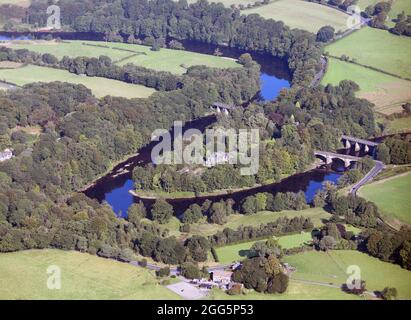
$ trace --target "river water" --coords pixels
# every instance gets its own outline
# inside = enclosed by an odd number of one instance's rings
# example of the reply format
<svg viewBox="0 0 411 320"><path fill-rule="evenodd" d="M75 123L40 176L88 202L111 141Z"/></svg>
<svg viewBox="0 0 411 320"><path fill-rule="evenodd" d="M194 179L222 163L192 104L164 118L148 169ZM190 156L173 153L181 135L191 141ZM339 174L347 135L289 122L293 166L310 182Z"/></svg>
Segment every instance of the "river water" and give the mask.
<svg viewBox="0 0 411 320"><path fill-rule="evenodd" d="M116 166L110 173L100 179L93 185L84 191L86 195L101 201L106 201L118 216L126 217L129 206L134 202L143 201L149 208L155 200L150 199L141 199L130 194L129 191L133 189L134 184L131 178L132 170L135 166L142 166L151 162L151 150L154 144L152 143L138 151L138 155L130 158ZM321 189L325 181L337 183L341 175L342 168L337 165L333 169L321 168L294 175L277 183L222 195L168 200L172 204L177 215L179 215L192 203L202 204L207 199L214 201L231 198L236 202L236 209L244 197L261 192L268 192L274 194L278 192L294 192L303 191L308 202L311 202L316 192ZM268 55L253 53L253 57L261 66L261 89L259 96L259 101L269 101L274 100L282 89L290 87L291 75L285 62ZM183 40L185 50L207 54L213 54L216 46ZM102 35L83 33L59 33L54 35L67 40L102 40ZM210 116L187 123L183 129L196 128L202 130L215 121L215 116ZM225 47L219 47L224 57L237 58L244 52L236 49ZM0 40L8 40L12 37L24 39L25 34L7 33L0 33Z"/></svg>

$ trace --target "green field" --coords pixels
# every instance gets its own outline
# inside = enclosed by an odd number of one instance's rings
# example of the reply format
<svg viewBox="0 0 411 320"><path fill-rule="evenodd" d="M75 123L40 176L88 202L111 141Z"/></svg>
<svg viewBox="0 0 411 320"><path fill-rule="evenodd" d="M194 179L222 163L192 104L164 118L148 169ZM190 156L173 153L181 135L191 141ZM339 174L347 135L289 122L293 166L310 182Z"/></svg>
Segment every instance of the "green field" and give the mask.
<svg viewBox="0 0 411 320"><path fill-rule="evenodd" d="M407 0L394 0L393 4L389 13L389 17L392 19L395 19L399 13L404 12L409 15L411 14L411 1Z"/></svg>
<svg viewBox="0 0 411 320"><path fill-rule="evenodd" d="M9 4L11 4L23 7L29 7L30 3L31 5L31 0L0 0L0 5Z"/></svg>
<svg viewBox="0 0 411 320"><path fill-rule="evenodd" d="M386 124L386 128L384 130L384 134L389 134L407 131L410 130L411 126L411 117L405 117L403 118L398 118L393 120L389 120Z"/></svg>
<svg viewBox="0 0 411 320"><path fill-rule="evenodd" d="M411 174L409 171L408 173L376 182L366 185L360 189L360 195L370 201L375 202L385 215L396 218L405 223L411 224L411 203L410 199L411 191Z"/></svg>
<svg viewBox="0 0 411 320"><path fill-rule="evenodd" d="M344 54L358 63L376 68L402 77L411 78L411 61L409 58L411 55L411 40L407 37L402 37L394 35L384 30L366 27L336 42L326 46L325 51L330 53L333 56L339 57Z"/></svg>
<svg viewBox="0 0 411 320"><path fill-rule="evenodd" d="M301 283L291 280L286 292L283 294L264 294L253 291L243 295L237 295L231 296L218 289L213 290L210 296L210 300L230 300L234 299L245 300L359 300L364 298L344 293L338 288Z"/></svg>
<svg viewBox="0 0 411 320"><path fill-rule="evenodd" d="M20 49L24 48L33 51L41 53L51 53L60 59L65 56L74 57L82 56L93 57L98 57L101 55L109 56L113 61L120 65L131 63L160 71L168 71L177 74L181 74L185 73L187 67L195 65L205 65L210 67L223 68L231 68L240 66L235 60L227 58L179 50L163 49L159 51L152 51L150 47L146 46L132 44L90 41L66 41L62 42L46 41L14 41L9 47L16 49ZM117 49L130 50L132 51L123 51ZM97 46L109 46L107 48Z"/></svg>
<svg viewBox="0 0 411 320"><path fill-rule="evenodd" d="M88 77L84 75L77 75L64 70L30 65L29 65L15 69L4 69L0 70L0 80L1 80L13 83L19 86L34 82L51 82L56 81L67 82L77 84L82 84L90 89L96 97L103 97L107 95L129 98L144 98L149 96L156 91L155 90L141 85L136 85L109 79L97 77Z"/></svg>
<svg viewBox="0 0 411 320"><path fill-rule="evenodd" d="M132 265L73 251L47 250L31 250L21 252L0 254L0 299L145 299L149 300L162 299L179 299L177 295L159 284L153 274L145 269L136 267ZM60 267L61 271L61 290L51 290L47 288L47 268L52 265Z"/></svg>
<svg viewBox="0 0 411 320"><path fill-rule="evenodd" d="M361 9L362 11L367 7L370 5L374 5L379 2L381 1L379 0L359 0L357 4Z"/></svg>
<svg viewBox="0 0 411 320"><path fill-rule="evenodd" d="M357 94L360 98L365 98L376 105L376 111L386 114L401 111L401 105L405 102L411 100L411 81L404 80L376 71L351 63L346 62L333 58L329 58L329 63L327 71L322 81L323 85L331 84L336 85L343 80L350 80L354 81L360 86L360 90Z"/></svg>
<svg viewBox="0 0 411 320"><path fill-rule="evenodd" d="M219 258L219 262L225 264L245 259L249 253L249 250L256 241L251 241L238 244L229 245L222 247L216 248L217 254ZM306 243L312 240L311 233L307 232L295 234L278 237L278 241L282 248L288 249L301 246ZM260 241L265 241L263 240L257 240Z"/></svg>
<svg viewBox="0 0 411 320"><path fill-rule="evenodd" d="M328 253L315 251L305 252L290 256L287 256L283 259L298 270L291 275L293 279L305 280L340 285L345 283L348 276L346 272L348 266L353 265L360 267L361 274L361 278L366 281L366 287L368 291L381 290L388 286L395 287L398 291L399 298L404 299L411 299L411 272L396 265L381 261L358 251L344 250L335 250Z"/></svg>
<svg viewBox="0 0 411 320"><path fill-rule="evenodd" d="M334 27L336 31L347 29L346 22L348 16L338 10L314 3L298 0L278 0L266 5L242 11L242 13L247 14L257 13L258 14L265 18L271 18L277 21L283 21L284 23L292 28L297 28L316 33L322 26L329 25Z"/></svg>

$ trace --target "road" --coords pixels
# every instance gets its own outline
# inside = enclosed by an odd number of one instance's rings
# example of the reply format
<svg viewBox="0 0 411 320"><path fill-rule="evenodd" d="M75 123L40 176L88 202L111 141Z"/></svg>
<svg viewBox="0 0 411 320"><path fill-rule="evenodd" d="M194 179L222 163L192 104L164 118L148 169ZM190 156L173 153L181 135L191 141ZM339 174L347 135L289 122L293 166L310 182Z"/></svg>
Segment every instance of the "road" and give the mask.
<svg viewBox="0 0 411 320"><path fill-rule="evenodd" d="M356 195L357 191L365 184L369 182L377 176L385 167L385 165L380 161L375 161L375 166L358 182L350 189L350 193L354 195Z"/></svg>

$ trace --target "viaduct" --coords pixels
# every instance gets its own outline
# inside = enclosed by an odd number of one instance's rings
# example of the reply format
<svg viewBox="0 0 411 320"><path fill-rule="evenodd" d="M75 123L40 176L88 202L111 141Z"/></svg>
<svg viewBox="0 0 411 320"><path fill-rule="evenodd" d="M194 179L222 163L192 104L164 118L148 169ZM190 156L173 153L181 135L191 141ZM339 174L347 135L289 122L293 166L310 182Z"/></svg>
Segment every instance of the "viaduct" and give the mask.
<svg viewBox="0 0 411 320"><path fill-rule="evenodd" d="M211 109L215 110L217 113L221 113L222 112L227 115L229 114L229 111L237 107L233 105L230 105L218 102L215 102L211 107Z"/></svg>

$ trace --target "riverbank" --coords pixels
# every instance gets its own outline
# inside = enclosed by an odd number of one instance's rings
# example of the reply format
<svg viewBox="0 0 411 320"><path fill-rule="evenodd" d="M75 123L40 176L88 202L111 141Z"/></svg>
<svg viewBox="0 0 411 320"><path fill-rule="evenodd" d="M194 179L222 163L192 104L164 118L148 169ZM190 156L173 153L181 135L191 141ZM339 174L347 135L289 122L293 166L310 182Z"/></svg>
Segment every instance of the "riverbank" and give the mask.
<svg viewBox="0 0 411 320"><path fill-rule="evenodd" d="M256 184L250 187L249 187L222 189L214 191L197 193L189 191L179 191L170 193L163 191L156 191L134 190L129 190L129 193L135 197L146 200L155 200L160 198L162 199L169 200L184 199L186 200L198 198L203 198L209 196L224 196L240 192L252 191L254 189L265 187L273 185L280 183L284 180L295 175L306 173L319 168L322 162L317 158L313 163L306 168L306 170L300 173L295 173L287 175L283 175L279 181L268 181L262 184Z"/></svg>
<svg viewBox="0 0 411 320"><path fill-rule="evenodd" d="M114 178L118 177L121 175L126 174L132 172L126 168L132 164L128 164L129 160L136 157L140 154L137 152L138 153L130 154L125 156L120 160L115 161L113 162L109 165L110 169L106 170L105 172L101 174L92 181L76 191L79 192L85 192L89 189L96 185L98 181L105 177L110 176Z"/></svg>

